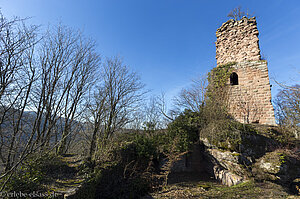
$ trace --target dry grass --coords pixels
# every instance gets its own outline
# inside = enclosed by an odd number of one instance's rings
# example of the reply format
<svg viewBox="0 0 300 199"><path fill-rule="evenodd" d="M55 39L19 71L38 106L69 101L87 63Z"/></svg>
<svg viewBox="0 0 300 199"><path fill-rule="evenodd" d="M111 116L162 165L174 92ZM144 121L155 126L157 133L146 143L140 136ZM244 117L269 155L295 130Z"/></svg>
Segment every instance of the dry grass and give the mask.
<svg viewBox="0 0 300 199"><path fill-rule="evenodd" d="M276 199L283 198L299 198L299 196L291 195L283 188L279 185L270 182L258 183L253 181L249 181L235 186L229 187L220 184L216 182L198 181L200 182L190 182L178 183L166 186L163 190L149 195L144 197L144 199L148 199L152 198L159 199L172 198L176 199L191 198L207 199L212 198L226 199L237 198L244 198L248 199L255 198L272 198Z"/></svg>

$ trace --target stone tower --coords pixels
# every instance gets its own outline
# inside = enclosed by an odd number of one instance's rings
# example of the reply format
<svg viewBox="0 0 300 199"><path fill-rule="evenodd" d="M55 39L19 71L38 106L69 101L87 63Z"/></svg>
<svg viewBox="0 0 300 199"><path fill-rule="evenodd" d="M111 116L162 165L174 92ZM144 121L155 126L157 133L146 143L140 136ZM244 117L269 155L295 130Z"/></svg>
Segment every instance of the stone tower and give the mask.
<svg viewBox="0 0 300 199"><path fill-rule="evenodd" d="M247 17L243 17L239 22L232 19L224 23L216 32L217 39L216 44L216 51L217 67L229 63L235 63L232 65L233 71L228 81L229 87L229 111L234 118L240 122L245 123L257 123L262 124L275 125L274 110L271 101L271 90L268 73L267 60L261 60L257 26L255 17L248 19Z"/></svg>

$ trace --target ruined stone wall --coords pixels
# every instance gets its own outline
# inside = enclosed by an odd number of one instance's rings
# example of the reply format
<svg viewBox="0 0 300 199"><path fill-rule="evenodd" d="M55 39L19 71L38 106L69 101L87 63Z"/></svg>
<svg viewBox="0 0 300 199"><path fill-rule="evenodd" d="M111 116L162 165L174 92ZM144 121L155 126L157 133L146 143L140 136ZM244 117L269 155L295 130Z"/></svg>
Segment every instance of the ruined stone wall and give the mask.
<svg viewBox="0 0 300 199"><path fill-rule="evenodd" d="M192 152L186 153L177 158L177 160L173 162L171 169L171 171L175 173L184 172L204 172L205 170L206 165L204 161L203 160L203 152L204 148L200 148L202 147L198 144L195 144L193 147Z"/></svg>
<svg viewBox="0 0 300 199"><path fill-rule="evenodd" d="M238 85L230 85L230 80L228 80L229 88L229 111L239 122L246 123L255 123L275 125L274 110L271 101L271 89L269 80L267 62L264 60L260 60L260 54L257 25L254 17L249 19L244 17L239 21L229 20L220 27L216 33L217 37L216 48L216 57L218 66L231 62L237 62L233 67L232 65L233 70L238 76Z"/></svg>
<svg viewBox="0 0 300 199"><path fill-rule="evenodd" d="M264 124L275 125L274 110L271 101L271 90L270 86L268 73L267 62L263 60L258 61L248 61L240 62L233 66L233 70L238 76L238 85L229 85L229 110L230 114L234 116L234 118L240 122L245 123L257 123Z"/></svg>
<svg viewBox="0 0 300 199"><path fill-rule="evenodd" d="M254 17L249 19L244 17L239 21L235 21L232 19L222 24L222 25L216 32L217 39L216 44L216 53L217 65L221 65L230 62L239 62L247 60L260 60L260 55L258 33L256 21Z"/></svg>

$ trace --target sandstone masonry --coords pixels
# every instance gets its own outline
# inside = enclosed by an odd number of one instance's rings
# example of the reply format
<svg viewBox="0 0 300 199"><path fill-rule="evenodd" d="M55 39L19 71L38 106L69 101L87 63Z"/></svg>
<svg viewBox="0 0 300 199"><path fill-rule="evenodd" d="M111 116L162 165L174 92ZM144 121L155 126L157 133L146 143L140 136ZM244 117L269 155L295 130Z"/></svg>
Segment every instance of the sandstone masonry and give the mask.
<svg viewBox="0 0 300 199"><path fill-rule="evenodd" d="M217 38L216 45L216 57L218 66L235 61L236 64L232 66L233 72L228 82L229 86L229 111L237 121L244 123L256 123L272 125L276 125L275 120L273 107L271 101L271 91L268 73L267 61L261 59L260 54L257 25L254 17L249 19L244 17L239 21L229 20L218 29L216 33Z"/></svg>
<svg viewBox="0 0 300 199"><path fill-rule="evenodd" d="M217 38L216 45L216 53L217 65L221 65L230 62L238 62L248 60L260 60L260 54L258 34L257 26L255 17L249 19L244 17L239 21L235 21L232 19L222 24L222 26L217 30L216 34Z"/></svg>

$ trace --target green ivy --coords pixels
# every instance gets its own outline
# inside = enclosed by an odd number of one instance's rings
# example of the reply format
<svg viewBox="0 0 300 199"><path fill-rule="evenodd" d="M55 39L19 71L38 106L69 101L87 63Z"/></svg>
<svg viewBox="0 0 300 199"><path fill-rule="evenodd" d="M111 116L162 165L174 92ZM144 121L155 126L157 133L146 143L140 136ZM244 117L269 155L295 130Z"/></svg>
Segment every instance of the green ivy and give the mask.
<svg viewBox="0 0 300 199"><path fill-rule="evenodd" d="M231 62L224 65L221 65L214 68L208 73L208 80L209 84L208 89L208 96L209 98L213 98L214 94L219 91L217 90L222 88L226 87L227 83L231 73L233 72L232 66L236 64L236 62Z"/></svg>

